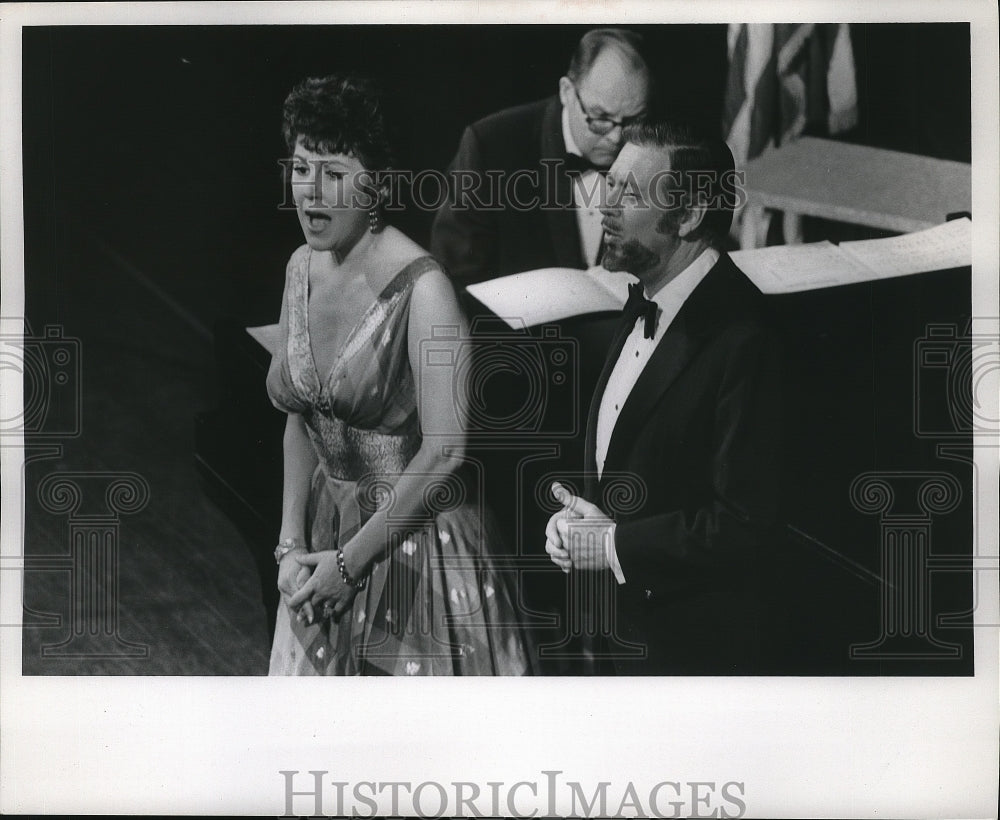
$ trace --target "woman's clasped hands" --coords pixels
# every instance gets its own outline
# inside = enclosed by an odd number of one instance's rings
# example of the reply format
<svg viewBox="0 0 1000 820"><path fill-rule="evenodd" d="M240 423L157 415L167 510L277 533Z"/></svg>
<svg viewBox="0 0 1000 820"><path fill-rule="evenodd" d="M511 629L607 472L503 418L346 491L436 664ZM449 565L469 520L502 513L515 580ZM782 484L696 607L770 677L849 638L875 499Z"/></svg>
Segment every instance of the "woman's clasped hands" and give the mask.
<svg viewBox="0 0 1000 820"><path fill-rule="evenodd" d="M357 592L356 588L345 583L338 568L335 550L324 550L310 553L304 549L296 549L287 554L279 566L278 587L289 598L288 603L300 623L313 624L318 612L322 618L331 618L336 622L350 607Z"/></svg>

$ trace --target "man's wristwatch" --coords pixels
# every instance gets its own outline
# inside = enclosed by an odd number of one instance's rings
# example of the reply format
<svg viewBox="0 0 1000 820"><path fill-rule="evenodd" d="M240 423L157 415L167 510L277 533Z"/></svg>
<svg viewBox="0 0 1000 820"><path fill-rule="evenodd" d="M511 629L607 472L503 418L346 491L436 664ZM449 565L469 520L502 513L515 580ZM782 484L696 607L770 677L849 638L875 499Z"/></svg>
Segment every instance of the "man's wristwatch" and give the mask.
<svg viewBox="0 0 1000 820"><path fill-rule="evenodd" d="M289 552L297 548L303 546L295 539L291 538L287 538L280 541L274 550L274 556L276 563L280 564L281 559Z"/></svg>

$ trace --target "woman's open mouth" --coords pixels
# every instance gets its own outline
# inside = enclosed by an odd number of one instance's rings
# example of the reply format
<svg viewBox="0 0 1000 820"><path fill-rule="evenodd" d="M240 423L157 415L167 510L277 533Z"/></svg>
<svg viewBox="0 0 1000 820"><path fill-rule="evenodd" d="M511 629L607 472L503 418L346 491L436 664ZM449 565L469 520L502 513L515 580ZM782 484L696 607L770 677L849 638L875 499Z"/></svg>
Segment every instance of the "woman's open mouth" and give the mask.
<svg viewBox="0 0 1000 820"><path fill-rule="evenodd" d="M302 211L305 223L310 230L316 232L320 232L326 229L329 225L331 221L331 215L326 211L307 209Z"/></svg>

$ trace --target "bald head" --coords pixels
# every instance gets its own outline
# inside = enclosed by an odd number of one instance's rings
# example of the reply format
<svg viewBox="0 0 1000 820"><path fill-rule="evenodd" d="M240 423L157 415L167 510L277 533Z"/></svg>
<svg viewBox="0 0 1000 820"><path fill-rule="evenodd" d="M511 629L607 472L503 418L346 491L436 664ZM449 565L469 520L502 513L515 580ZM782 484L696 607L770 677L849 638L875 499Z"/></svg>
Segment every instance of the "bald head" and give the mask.
<svg viewBox="0 0 1000 820"><path fill-rule="evenodd" d="M566 75L572 82L581 81L601 55L610 50L618 54L625 64L627 70L631 73L644 74L648 81L649 72L647 62L644 56L645 44L644 38L636 32L618 28L601 28L589 31L581 38L571 59Z"/></svg>
<svg viewBox="0 0 1000 820"><path fill-rule="evenodd" d="M614 161L623 142L622 127L648 114L652 93L650 72L641 50L643 42L640 35L621 29L597 29L589 32L582 38L573 56L566 76L561 78L559 86L560 99L568 114L570 132L581 153L597 166L607 168Z"/></svg>

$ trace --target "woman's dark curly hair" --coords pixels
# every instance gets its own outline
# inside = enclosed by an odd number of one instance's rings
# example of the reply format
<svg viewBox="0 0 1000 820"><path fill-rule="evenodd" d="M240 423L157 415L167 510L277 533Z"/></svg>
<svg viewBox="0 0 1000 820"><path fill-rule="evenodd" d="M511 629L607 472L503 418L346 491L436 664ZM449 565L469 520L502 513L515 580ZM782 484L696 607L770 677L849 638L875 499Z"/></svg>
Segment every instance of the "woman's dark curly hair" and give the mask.
<svg viewBox="0 0 1000 820"><path fill-rule="evenodd" d="M308 150L324 153L354 155L369 171L381 171L391 167L392 158L380 95L373 81L352 75L334 75L318 78L307 78L294 87L285 100L283 111L283 135L290 154L294 151L296 141L301 137L303 144Z"/></svg>

